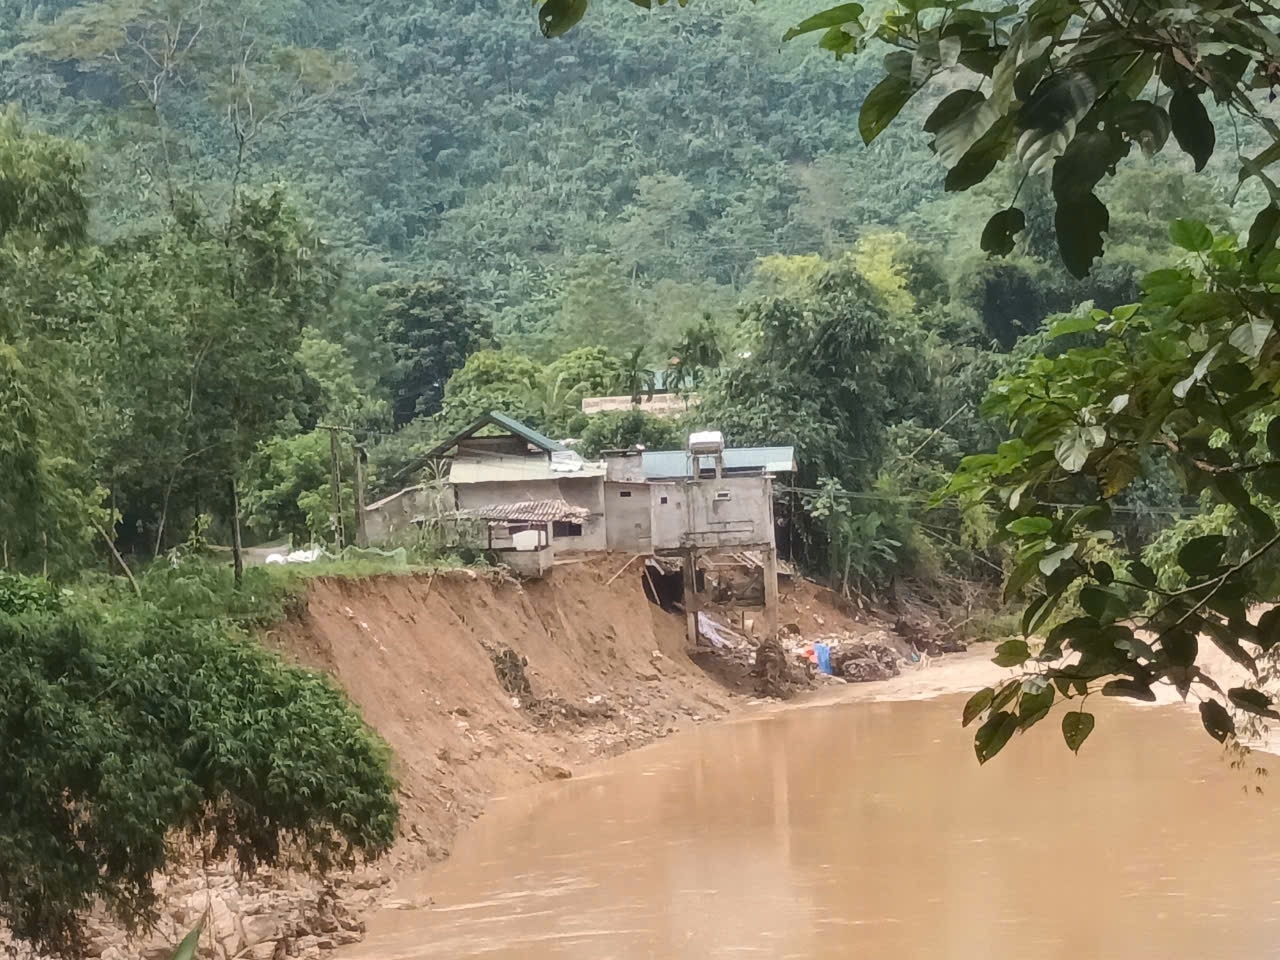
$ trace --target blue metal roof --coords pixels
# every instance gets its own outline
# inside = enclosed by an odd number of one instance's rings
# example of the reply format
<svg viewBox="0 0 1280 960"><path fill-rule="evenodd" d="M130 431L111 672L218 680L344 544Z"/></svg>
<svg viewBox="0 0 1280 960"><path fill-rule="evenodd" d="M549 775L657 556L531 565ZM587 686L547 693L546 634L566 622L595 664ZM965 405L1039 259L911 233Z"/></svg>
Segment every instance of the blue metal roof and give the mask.
<svg viewBox="0 0 1280 960"><path fill-rule="evenodd" d="M726 448L723 453L725 471L736 472L757 471L771 473L789 473L795 471L794 447L779 447ZM689 451L646 451L642 453L642 466L646 480L681 478L693 477L693 460ZM701 469L705 471L712 468L712 460L708 457L701 457Z"/></svg>

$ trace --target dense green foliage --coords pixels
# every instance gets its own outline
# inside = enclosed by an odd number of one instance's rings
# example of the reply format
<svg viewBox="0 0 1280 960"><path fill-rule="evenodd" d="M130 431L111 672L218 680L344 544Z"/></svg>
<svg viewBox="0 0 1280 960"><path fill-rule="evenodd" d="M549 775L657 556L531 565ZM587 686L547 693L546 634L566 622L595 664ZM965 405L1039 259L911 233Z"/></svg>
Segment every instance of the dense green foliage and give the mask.
<svg viewBox="0 0 1280 960"><path fill-rule="evenodd" d="M948 193L987 183L1006 198L981 230L981 248L998 256L1044 250L1044 214L1052 208L1053 240L1069 273L1107 282L1105 254L1136 241L1151 248L1155 213L1164 212L1177 253L1144 278L1141 301L1113 309L1077 309L1031 341L995 384L985 408L1011 435L994 453L966 457L948 488L971 504L999 504L1001 532L1016 548L1005 594L1030 593L1020 638L1000 645L995 662L1029 673L974 695L964 710L965 724L984 717L974 740L980 762L997 754L1014 734L1043 720L1057 700L1101 694L1153 700L1152 683L1168 682L1184 697L1197 688L1204 726L1216 740L1236 742L1236 717L1280 719L1263 685L1272 675L1278 615L1250 608L1275 598L1276 485L1270 482L1280 451L1275 362L1280 192L1266 168L1280 157L1280 130L1267 109L1280 76L1276 10L1268 2L1116 3L1046 0L997 8L953 0L929 0L868 12L860 3L845 3L811 15L787 30L784 40L811 34L838 59L876 47L887 48L879 81L861 100L858 129L868 145L885 134L912 101L936 98L919 124L944 167ZM1264 206L1241 241L1230 228L1215 238L1211 211L1156 189L1142 222L1115 217L1104 181L1132 168L1131 154L1158 155L1171 137L1199 173L1211 163L1226 121L1234 134L1233 197L1256 180ZM1173 476L1203 511L1158 535L1138 560L1131 536L1117 542L1114 513L1145 504ZM543 0L539 23L546 37L561 37L583 19L590 4ZM1250 683L1224 690L1201 665L1201 637L1250 675ZM1063 715L1062 736L1077 751L1095 726L1083 708ZM996 283L1026 305L1033 291L1009 266L996 266ZM816 517L836 522L835 487L826 481L811 499ZM1007 314L997 341L1010 348L1029 329Z"/></svg>
<svg viewBox="0 0 1280 960"><path fill-rule="evenodd" d="M621 445L676 446L691 427L721 428L731 444L795 444L800 474L781 487L794 558L853 596L905 575L947 586L1007 567L1010 595L1030 594L1023 637L999 647L999 662L1031 672L970 702L983 761L1061 700L1101 692L1145 696L1153 681L1206 688L1205 725L1225 739L1233 721L1195 660L1199 633L1264 677L1275 624L1249 617L1250 601L1273 598L1275 313L1277 208L1272 202L1241 241L1235 194L1271 199L1277 134L1247 88L1271 83L1280 43L1253 6L1119 4L1048 0L986 12L947 0L868 11L847 3L800 23L791 7L736 0L677 9L575 0L373 0L365 5L236 0L0 0L0 97L21 107L0 120L0 532L3 567L69 582L93 567L141 566L191 540L335 540L355 507L349 483L333 498L330 473L366 451L372 495L433 475L425 452L481 414L497 408L592 454ZM204 831L251 863L294 839L314 862L385 845L395 822L382 750L326 684L266 657L231 627L262 612L255 572L206 583L162 562L139 578L142 597L99 606L15 579L0 621L0 716L8 726L5 792L26 796L0 830L0 907L19 935L65 949L78 907L99 895L126 917L144 917L166 830ZM681 419L580 412L588 395L646 396L666 387L690 405ZM1243 118L1239 166L1211 157L1225 123ZM1266 695L1240 686L1221 694L1235 709L1271 716ZM1093 728L1089 713L1068 712L1062 733L1076 749ZM956 470L949 500L930 512L930 497ZM778 39L819 35L819 50Z"/></svg>
<svg viewBox="0 0 1280 960"><path fill-rule="evenodd" d="M798 443L805 489L829 476L851 491L876 483L891 446L948 426L922 449L941 458L895 495L917 498L982 434L976 402L1000 355L1052 314L1088 301L1109 308L1133 298L1136 278L1169 250L1166 236L1145 226L1152 197L1192 197L1206 220L1225 222L1215 187L1188 194L1186 174L1166 164L1130 166L1107 193L1119 241L1088 281L1071 281L1053 266L1053 195L1036 180L1025 185L1025 241L1006 262L984 262L970 227L1014 181L968 196L948 196L925 134L891 126L869 149L843 115L847 101L870 92L879 69L870 57L842 64L795 44L776 46L793 14L737 1L724 8L643 12L615 3L552 44L538 36L536 17L497 1L377 2L365 8L121 0L27 6L10 0L12 53L0 65L0 90L26 107L31 123L91 140L83 183L74 165L43 174L64 188L70 234L46 228L92 323L63 319L29 348L78 354L68 387L94 400L70 424L80 502L116 511L115 541L128 554L158 553L182 540L198 516L213 516L212 537L230 540L236 483L251 537L332 538L337 529L316 424L344 427L370 451L371 495L394 491L433 444L488 409L501 409L555 435L602 437L613 430L578 413L581 398L597 392L643 397L659 382L705 395L695 422L722 427L734 443ZM8 548L30 570L68 554L43 545L58 532L40 528ZM267 276L244 276L233 257L252 228L278 266ZM88 551L94 525L72 511L62 522ZM816 531L813 562L829 555Z"/></svg>
<svg viewBox="0 0 1280 960"><path fill-rule="evenodd" d="M156 902L151 876L165 864L170 830L198 837L214 855L234 850L242 867L299 857L319 868L349 861L355 853L377 854L393 840L398 815L384 745L367 729L339 691L321 676L288 666L224 623L166 603L119 600L109 603L57 592L46 582L0 574L0 790L7 799L0 817L0 915L16 934L40 947L67 953L76 950L80 913L100 897L115 915L133 926L151 919Z"/></svg>

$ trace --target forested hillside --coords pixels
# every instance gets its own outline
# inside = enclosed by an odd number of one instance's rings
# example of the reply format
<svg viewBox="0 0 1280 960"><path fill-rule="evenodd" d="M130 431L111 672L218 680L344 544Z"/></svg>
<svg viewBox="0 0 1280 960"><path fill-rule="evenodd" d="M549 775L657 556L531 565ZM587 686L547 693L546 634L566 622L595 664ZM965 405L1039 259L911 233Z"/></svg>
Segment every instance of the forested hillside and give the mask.
<svg viewBox="0 0 1280 960"><path fill-rule="evenodd" d="M329 685L264 653L243 631L284 612L269 570L242 570L243 543L340 543L354 499L333 468L367 464L372 495L437 478L427 452L478 415L498 408L593 455L618 445L678 446L690 428L720 428L732 444L795 444L799 472L777 487L792 560L853 600L868 603L911 579L918 594L969 602L998 583L1024 610L994 659L1021 674L974 696L963 711L982 762L1065 700L1062 736L1077 751L1095 724L1078 702L1095 694L1154 700L1153 683L1197 694L1206 730L1244 756L1235 730L1279 715L1271 695L1280 640L1280 568L1280 280L1280 43L1270 2L1046 0L995 9L948 0L806 10L788 2L520 0L0 0L0 400L0 795L17 801L0 815L0 916L17 937L77 956L83 909L98 899L128 924L148 919L170 830L211 839L213 851L271 864L300 844L314 867L384 850L394 837L396 800L385 748ZM701 401L679 421L653 418L637 408L659 382ZM1199 666L1209 642L1256 679L1226 691ZM419 562L475 559L436 529L405 544ZM632 397L631 409L586 417L580 401L601 392Z"/></svg>
<svg viewBox="0 0 1280 960"><path fill-rule="evenodd" d="M125 553L148 557L200 531L228 543L238 500L248 538L331 538L328 425L345 427L370 450L374 492L403 486L435 439L494 406L592 449L628 441L678 443L682 428L633 415L583 418L580 396L601 391L644 393L660 375L704 396L697 423L722 427L734 443L796 442L801 458L794 550L812 566L854 580L950 559L981 570L984 537L952 516L930 538L906 521L966 453L996 440L976 410L1003 358L1054 313L1133 300L1139 276L1168 255L1167 219L1191 212L1220 227L1231 221L1220 182L1166 157L1129 163L1107 187L1113 222L1106 256L1087 280L1073 280L1058 264L1047 181L1022 185L1030 224L1012 256L994 261L978 250L975 226L1001 206L1019 174L1011 170L966 194L949 193L919 123L896 123L865 147L852 111L876 82L876 57L843 60L780 38L798 11L740 0L650 11L613 3L554 43L540 36L535 12L500 0L348 3L122 0L40 4L4 0L0 97L13 103L5 141L26 160L17 187L53 197L60 209L10 243L6 302L28 305L7 319L37 407L58 439L43 455L49 517L15 526L8 553L44 567L50 538L96 554L105 528ZM56 372L32 373L35 358L59 358Z"/></svg>

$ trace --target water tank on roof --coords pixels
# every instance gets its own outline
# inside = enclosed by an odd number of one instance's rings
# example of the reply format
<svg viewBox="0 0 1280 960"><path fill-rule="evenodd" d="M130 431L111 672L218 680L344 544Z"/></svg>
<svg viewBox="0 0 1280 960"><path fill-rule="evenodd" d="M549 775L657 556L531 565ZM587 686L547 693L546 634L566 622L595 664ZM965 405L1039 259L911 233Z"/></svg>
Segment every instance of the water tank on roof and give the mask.
<svg viewBox="0 0 1280 960"><path fill-rule="evenodd" d="M691 433L688 439L688 449L691 454L698 456L720 455L724 449L724 443L722 433L718 431L703 431Z"/></svg>

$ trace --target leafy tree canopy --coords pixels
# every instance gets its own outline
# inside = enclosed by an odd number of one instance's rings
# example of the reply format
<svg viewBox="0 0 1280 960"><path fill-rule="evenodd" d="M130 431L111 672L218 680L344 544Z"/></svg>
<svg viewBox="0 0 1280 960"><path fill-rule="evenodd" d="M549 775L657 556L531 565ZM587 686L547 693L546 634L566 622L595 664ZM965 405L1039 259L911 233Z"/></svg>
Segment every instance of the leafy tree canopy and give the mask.
<svg viewBox="0 0 1280 960"><path fill-rule="evenodd" d="M946 171L945 190L964 191L987 179L1002 161L1015 160L1024 176L1002 209L991 216L981 234L984 251L1009 254L1027 225L1027 212L1017 205L1025 179L1044 175L1051 183L1057 245L1068 271L1082 277L1102 253L1111 215L1096 189L1132 152L1159 153L1171 138L1200 171L1211 161L1218 143L1217 130L1206 101L1247 128L1244 140L1236 139L1241 182L1256 177L1274 202L1280 193L1266 167L1277 158L1280 127L1259 104L1255 91L1272 89L1280 79L1280 48L1272 21L1278 12L1264 0L1236 4L1054 0L992 8L956 0L898 4L874 15L858 3L843 3L810 16L785 31L784 40L817 33L819 45L839 58L886 47L881 80L863 97L857 126L867 145L879 138L913 99L928 100L931 108L922 126ZM586 15L587 0L543 0L539 19L545 36L561 36ZM632 0L647 8L651 0Z"/></svg>
<svg viewBox="0 0 1280 960"><path fill-rule="evenodd" d="M230 632L225 623L178 615L142 601L112 605L59 593L42 581L0 574L0 788L7 799L0 816L0 915L17 936L38 947L73 956L79 946L82 913L97 899L131 928L153 919L157 901L151 877L165 865L170 831L197 836L216 854L234 851L243 868L299 855L319 869L385 850L394 839L397 811L386 749L328 680L284 663L254 642Z"/></svg>

